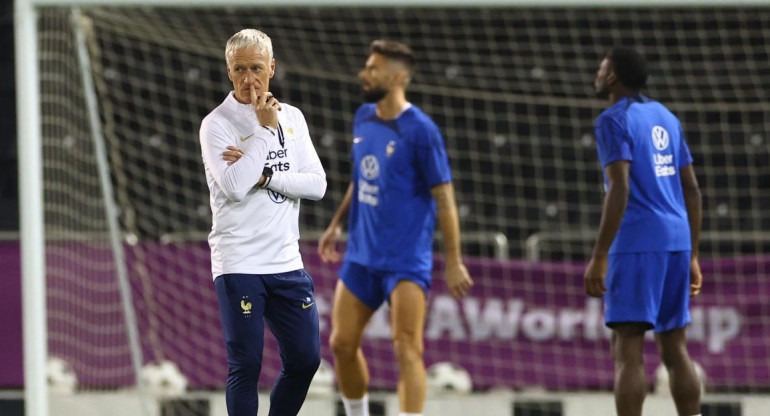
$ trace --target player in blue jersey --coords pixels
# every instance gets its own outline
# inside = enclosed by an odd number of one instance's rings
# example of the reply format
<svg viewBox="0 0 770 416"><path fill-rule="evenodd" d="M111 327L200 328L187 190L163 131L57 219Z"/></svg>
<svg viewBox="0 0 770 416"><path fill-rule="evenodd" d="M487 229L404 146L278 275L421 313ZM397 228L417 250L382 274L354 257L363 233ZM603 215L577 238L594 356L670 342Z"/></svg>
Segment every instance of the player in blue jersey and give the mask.
<svg viewBox="0 0 770 416"><path fill-rule="evenodd" d="M364 330L371 317L385 300L390 303L393 345L399 368L398 388L401 416L421 415L426 393L426 377L423 359L423 333L427 292L431 284L432 242L437 219L446 251L445 279L449 290L457 298L465 295L473 283L461 258L459 224L452 179L441 133L435 123L418 108L407 101L405 92L412 75L414 60L412 50L402 43L378 40L372 43L370 55L363 70L359 74L366 103L359 108L354 119L352 154L353 174L347 192L319 243L319 254L324 262L335 262L342 259L335 246L344 216L349 212L347 251L339 274L332 315L331 347L333 351L338 382L347 416L368 416L367 387L369 376L361 346Z"/></svg>
<svg viewBox="0 0 770 416"><path fill-rule="evenodd" d="M653 329L661 358L669 373L671 391L680 416L700 415L700 384L686 348L685 327L690 322L689 305L690 297L699 294L702 279L698 259L698 238L701 225L701 196L692 163L679 120L661 104L640 94L648 76L644 56L631 48L614 48L603 59L596 75L595 86L598 97L609 99L611 106L597 118L595 130L599 158L604 171L606 192L597 241L585 274L585 289L590 296L605 297L605 322L612 330L612 353L615 363L615 399L618 416L640 416L647 387L642 358L644 335L647 330Z"/></svg>

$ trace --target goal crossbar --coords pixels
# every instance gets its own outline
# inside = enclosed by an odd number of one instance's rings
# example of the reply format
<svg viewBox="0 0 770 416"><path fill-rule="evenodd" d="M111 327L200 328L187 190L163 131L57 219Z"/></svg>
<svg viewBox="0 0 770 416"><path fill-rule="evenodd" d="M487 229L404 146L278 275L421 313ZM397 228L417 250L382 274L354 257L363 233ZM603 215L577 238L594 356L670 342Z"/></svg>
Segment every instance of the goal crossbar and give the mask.
<svg viewBox="0 0 770 416"><path fill-rule="evenodd" d="M115 6L138 7L143 6L166 7L220 7L226 4L227 7L255 7L266 6L297 7L301 6L312 7L437 7L443 8L452 7L526 7L531 8L546 7L550 8L559 7L641 7L645 8L658 7L723 7L730 6L723 0L568 0L553 0L545 2L541 0L483 0L479 1L459 0L374 0L370 1L348 0L286 0L280 1L229 0L225 1L213 0L26 0L34 6L55 6L59 7L80 6ZM770 0L741 0L741 7L760 6L770 6Z"/></svg>

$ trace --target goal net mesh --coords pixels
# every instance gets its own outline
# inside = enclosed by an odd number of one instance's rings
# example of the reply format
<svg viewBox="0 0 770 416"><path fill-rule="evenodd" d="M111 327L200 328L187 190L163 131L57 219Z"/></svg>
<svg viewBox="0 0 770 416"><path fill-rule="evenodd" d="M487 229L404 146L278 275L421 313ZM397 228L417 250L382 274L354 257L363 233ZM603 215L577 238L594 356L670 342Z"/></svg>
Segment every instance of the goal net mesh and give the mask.
<svg viewBox="0 0 770 416"><path fill-rule="evenodd" d="M188 389L224 389L226 364L206 237L212 223L198 137L200 120L222 101L231 88L225 72L224 45L231 34L248 26L262 29L272 38L278 70L270 85L277 98L302 109L329 180L324 200L302 204L301 224L305 265L316 281L323 341L328 340L331 299L338 265L323 265L315 256L314 240L330 219L350 180L351 119L362 101L357 74L367 58L369 42L377 38L399 39L414 47L419 65L407 97L433 118L443 131L452 167L465 242L464 251L477 284L469 299L452 301L441 282L440 255L426 323L426 362L450 361L469 371L476 389L543 387L554 390L612 388L612 365L599 301L589 301L582 293L582 273L599 221L603 189L592 124L606 104L594 98L592 82L599 62L611 45L635 45L647 56L652 72L646 94L666 104L682 121L703 193L704 232L701 250L705 277L703 296L693 301L692 354L708 374L708 387L719 392L770 389L769 351L770 327L769 249L770 163L770 11L737 7L718 9L547 9L483 8L416 9L376 8L87 8L74 26L69 9L40 8L39 35L47 254L49 355L63 358L76 373L82 390L130 387L135 379L99 174L94 140L104 141L133 303L144 364L172 360L189 380ZM376 315L365 342L374 388L394 389L396 373L385 312ZM84 33L103 137L92 137L74 28ZM268 334L261 387L268 389L280 370L277 348ZM650 381L658 361L651 341L644 350ZM331 361L329 349L323 344L323 357Z"/></svg>

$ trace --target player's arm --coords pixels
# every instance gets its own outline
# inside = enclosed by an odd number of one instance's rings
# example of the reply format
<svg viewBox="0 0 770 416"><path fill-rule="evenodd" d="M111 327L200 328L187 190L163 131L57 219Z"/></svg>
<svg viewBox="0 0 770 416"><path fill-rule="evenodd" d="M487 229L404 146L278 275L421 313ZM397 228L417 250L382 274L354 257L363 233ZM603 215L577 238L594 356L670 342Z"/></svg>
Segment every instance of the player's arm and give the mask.
<svg viewBox="0 0 770 416"><path fill-rule="evenodd" d="M202 159L212 174L216 183L224 193L231 201L240 202L246 195L260 180L269 148L269 141L272 137L269 130L255 132L254 137L244 144L240 158L239 163L232 163L222 157L223 152L234 142L227 128L208 118L203 121L200 131L200 138L202 153Z"/></svg>
<svg viewBox="0 0 770 416"><path fill-rule="evenodd" d="M585 273L585 288L588 295L597 297L602 296L605 291L604 278L606 273L608 252L622 221L627 205L630 190L629 179L630 161L620 160L607 165L605 170L609 185L604 201L598 235L591 259Z"/></svg>
<svg viewBox="0 0 770 416"><path fill-rule="evenodd" d="M437 206L437 216L445 250L446 278L448 288L453 297L459 298L466 294L473 284L467 269L462 261L461 250L461 240L458 211L456 205L454 187L452 181L434 186L430 189Z"/></svg>
<svg viewBox="0 0 770 416"><path fill-rule="evenodd" d="M320 200L324 195L327 187L326 174L310 137L308 128L303 115L297 110L293 110L297 113L298 128L295 151L296 151L295 163L299 163L296 171L275 172L267 187L288 197L315 200Z"/></svg>
<svg viewBox="0 0 770 416"><path fill-rule="evenodd" d="M341 259L341 255L336 249L336 243L341 233L341 225L344 218L348 212L350 207L354 187L352 182L351 182L340 204L319 241L317 252L323 262L337 262Z"/></svg>
<svg viewBox="0 0 770 416"><path fill-rule="evenodd" d="M695 296L700 293L702 277L698 261L698 254L699 236L702 220L702 197L692 164L689 164L680 169L680 174L683 193L690 228L692 249L691 262L691 295Z"/></svg>

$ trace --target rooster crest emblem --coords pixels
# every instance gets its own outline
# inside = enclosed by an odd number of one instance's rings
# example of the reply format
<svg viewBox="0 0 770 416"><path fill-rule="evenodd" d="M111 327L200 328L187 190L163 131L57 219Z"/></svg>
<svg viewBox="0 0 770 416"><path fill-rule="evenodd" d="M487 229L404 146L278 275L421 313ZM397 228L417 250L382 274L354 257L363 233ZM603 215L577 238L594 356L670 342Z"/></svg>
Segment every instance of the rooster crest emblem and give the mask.
<svg viewBox="0 0 770 416"><path fill-rule="evenodd" d="M246 298L242 299L240 305L243 311L243 315L247 316L251 314L252 303L245 300L245 299Z"/></svg>
<svg viewBox="0 0 770 416"><path fill-rule="evenodd" d="M395 145L396 145L395 141L391 140L386 147L386 156L389 157L394 153L395 149Z"/></svg>

